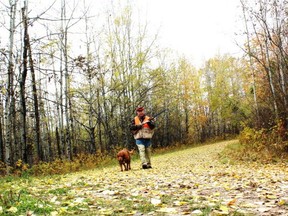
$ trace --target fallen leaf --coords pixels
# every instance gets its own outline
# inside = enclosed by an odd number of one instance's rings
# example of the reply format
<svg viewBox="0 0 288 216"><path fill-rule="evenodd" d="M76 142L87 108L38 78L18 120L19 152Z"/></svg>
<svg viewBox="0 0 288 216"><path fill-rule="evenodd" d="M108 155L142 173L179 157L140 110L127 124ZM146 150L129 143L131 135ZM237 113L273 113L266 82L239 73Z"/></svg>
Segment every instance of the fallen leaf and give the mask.
<svg viewBox="0 0 288 216"><path fill-rule="evenodd" d="M282 205L286 204L286 201L282 199L280 201L279 199L278 205L282 206Z"/></svg>
<svg viewBox="0 0 288 216"><path fill-rule="evenodd" d="M231 199L233 200L229 201L227 205L230 206L235 205L236 201L236 199Z"/></svg>
<svg viewBox="0 0 288 216"><path fill-rule="evenodd" d="M193 215L198 215L196 214L202 215L202 211L200 210L194 210L194 211L190 213Z"/></svg>
<svg viewBox="0 0 288 216"><path fill-rule="evenodd" d="M266 198L271 199L277 199L277 196L273 195L267 195Z"/></svg>
<svg viewBox="0 0 288 216"><path fill-rule="evenodd" d="M177 206L182 206L186 204L187 204L187 202L181 201L174 201L173 204Z"/></svg>
<svg viewBox="0 0 288 216"><path fill-rule="evenodd" d="M50 216L57 216L58 214L58 212L56 211L52 211L50 214Z"/></svg>
<svg viewBox="0 0 288 216"><path fill-rule="evenodd" d="M164 208L161 208L155 211L158 211L156 212L167 213L177 213L176 209L174 208L162 207Z"/></svg>
<svg viewBox="0 0 288 216"><path fill-rule="evenodd" d="M225 213L229 213L229 208L227 206L221 205L219 209L223 212Z"/></svg>
<svg viewBox="0 0 288 216"><path fill-rule="evenodd" d="M161 204L161 199L155 198L151 198L151 204L152 204L156 206Z"/></svg>
<svg viewBox="0 0 288 216"><path fill-rule="evenodd" d="M7 211L13 213L15 213L19 210L17 208L12 206L12 208L11 206L8 210L7 208Z"/></svg>

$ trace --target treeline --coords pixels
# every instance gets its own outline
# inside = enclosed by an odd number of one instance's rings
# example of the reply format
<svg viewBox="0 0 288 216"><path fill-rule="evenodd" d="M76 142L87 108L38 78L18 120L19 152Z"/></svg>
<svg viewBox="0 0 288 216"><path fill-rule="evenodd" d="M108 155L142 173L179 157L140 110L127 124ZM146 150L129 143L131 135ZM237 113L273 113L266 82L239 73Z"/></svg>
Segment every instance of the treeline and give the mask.
<svg viewBox="0 0 288 216"><path fill-rule="evenodd" d="M128 4L109 5L105 11L95 15L89 5L85 5L85 1L72 2L63 0L56 2L51 5L39 5L31 1L10 0L3 3L0 31L8 38L1 44L0 74L1 78L0 133L0 160L6 165L13 166L20 160L31 165L43 161L52 161L56 159L65 159L72 160L80 153L106 155L121 147L134 148L134 141L128 127L135 114L135 108L140 105L145 107L149 115L153 116L162 110L166 110L157 120L157 127L153 143L154 148L189 143L197 143L216 138L224 139L237 134L247 125L255 128L270 127L281 121L286 129L287 113L287 10L285 1L256 1L254 6L242 1L244 34L248 37L243 47L243 56L235 58L229 55L217 56L209 60L199 69L195 68L191 62L184 57L175 57L171 51L158 46L157 34L149 33L149 25L136 19L132 6Z"/></svg>

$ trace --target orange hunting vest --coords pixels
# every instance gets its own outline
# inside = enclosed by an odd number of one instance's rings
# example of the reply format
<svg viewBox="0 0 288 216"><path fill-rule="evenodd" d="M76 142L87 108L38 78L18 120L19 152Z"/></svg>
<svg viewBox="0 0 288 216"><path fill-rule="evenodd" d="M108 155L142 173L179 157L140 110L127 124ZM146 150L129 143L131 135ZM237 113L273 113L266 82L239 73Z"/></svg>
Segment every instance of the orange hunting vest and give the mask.
<svg viewBox="0 0 288 216"><path fill-rule="evenodd" d="M141 122L138 116L137 116L133 119L135 119L135 125L137 125L141 124ZM147 116L146 115L143 121L143 122L148 122L149 121L149 117ZM143 123L143 128L149 128L148 124L146 123L144 125Z"/></svg>
<svg viewBox="0 0 288 216"><path fill-rule="evenodd" d="M154 130L151 130L149 127L148 123L144 123L146 124L143 124L142 130L141 128L135 135L134 133L134 139L142 139L140 138L147 139L151 139L154 133ZM135 121L135 125L137 125L141 124L141 122L138 116L137 115L134 119ZM142 123L144 122L148 122L149 121L149 117L147 116L146 115Z"/></svg>

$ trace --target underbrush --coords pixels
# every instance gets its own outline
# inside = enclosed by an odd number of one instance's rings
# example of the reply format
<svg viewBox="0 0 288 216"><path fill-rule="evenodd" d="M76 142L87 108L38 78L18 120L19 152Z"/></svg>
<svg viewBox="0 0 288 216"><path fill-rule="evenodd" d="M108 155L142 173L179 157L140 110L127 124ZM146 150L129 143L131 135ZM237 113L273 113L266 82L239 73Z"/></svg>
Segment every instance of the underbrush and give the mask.
<svg viewBox="0 0 288 216"><path fill-rule="evenodd" d="M115 149L113 153L107 154L79 154L72 159L74 160L62 159L57 159L53 161L49 162L40 162L30 167L21 160L19 160L11 167L6 167L5 164L0 162L0 176L21 177L37 176L48 175L54 175L65 174L85 170L93 169L99 167L114 165L118 163L116 159L116 154L117 150ZM9 173L9 175L6 174Z"/></svg>
<svg viewBox="0 0 288 216"><path fill-rule="evenodd" d="M234 161L252 161L264 163L287 162L288 160L288 149L287 130L283 131L283 127L279 124L269 129L262 129L258 130L246 127L244 129L240 134L238 143L234 143L227 146L220 156L223 163Z"/></svg>

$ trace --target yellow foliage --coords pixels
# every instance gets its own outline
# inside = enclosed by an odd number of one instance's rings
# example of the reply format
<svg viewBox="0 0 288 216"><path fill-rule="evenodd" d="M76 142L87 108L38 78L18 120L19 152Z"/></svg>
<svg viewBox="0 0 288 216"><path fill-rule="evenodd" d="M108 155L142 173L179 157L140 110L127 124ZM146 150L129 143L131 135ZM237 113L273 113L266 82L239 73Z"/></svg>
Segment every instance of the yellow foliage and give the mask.
<svg viewBox="0 0 288 216"><path fill-rule="evenodd" d="M111 157L106 156L102 156L99 152L95 154L78 154L75 158L74 156L73 161L66 160L62 160L58 159L54 161L49 163L45 162L42 162L38 164L33 166L31 169L31 174L36 176L41 175L65 174L67 173L74 172L82 170L86 170L91 169L103 164L107 164L107 161L109 161L108 163L112 161Z"/></svg>
<svg viewBox="0 0 288 216"><path fill-rule="evenodd" d="M283 132L283 128L281 122L273 127L266 129L261 129L257 130L249 127L244 127L243 131L240 133L239 140L242 147L241 151L233 152L231 154L242 160L248 160L266 162L274 162L280 160L284 160L288 158L288 153L287 149L288 145L288 141L285 138L287 131Z"/></svg>

